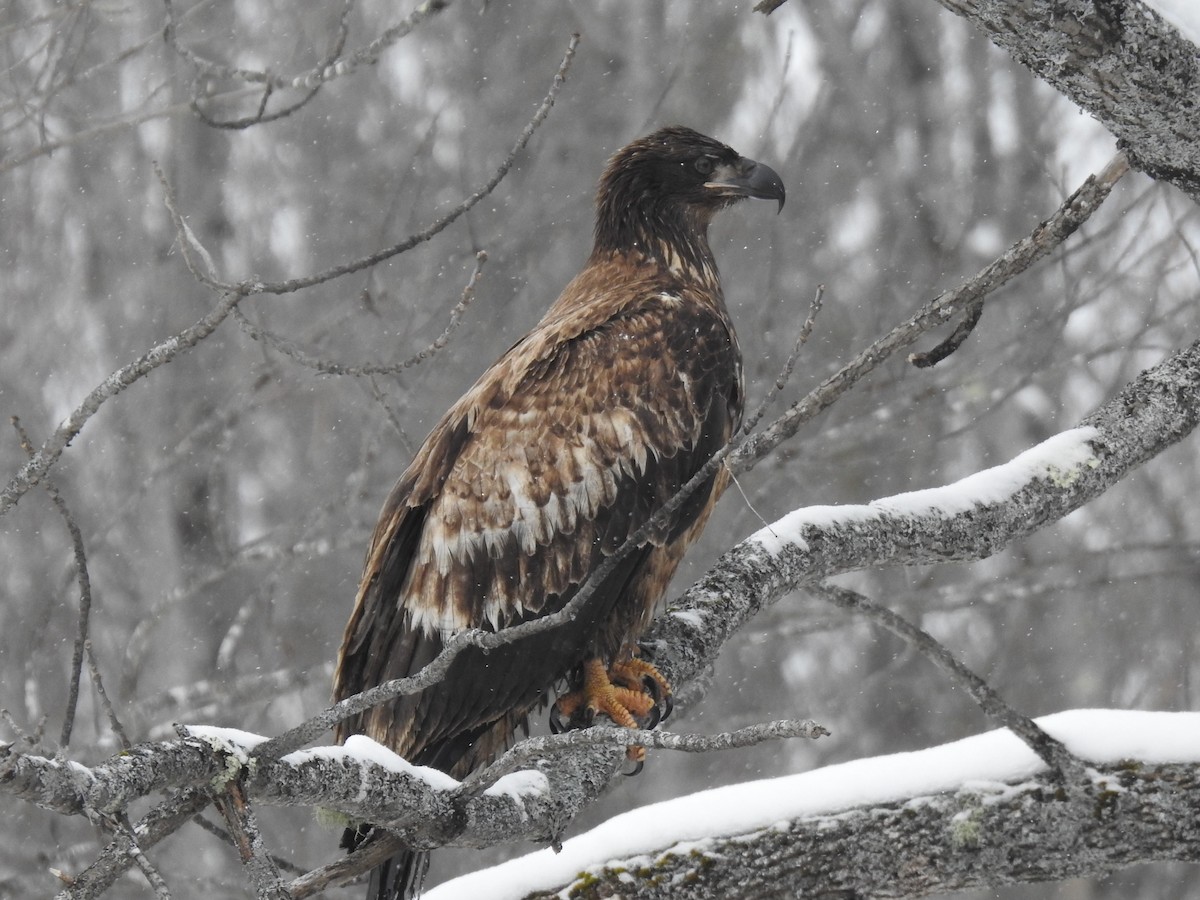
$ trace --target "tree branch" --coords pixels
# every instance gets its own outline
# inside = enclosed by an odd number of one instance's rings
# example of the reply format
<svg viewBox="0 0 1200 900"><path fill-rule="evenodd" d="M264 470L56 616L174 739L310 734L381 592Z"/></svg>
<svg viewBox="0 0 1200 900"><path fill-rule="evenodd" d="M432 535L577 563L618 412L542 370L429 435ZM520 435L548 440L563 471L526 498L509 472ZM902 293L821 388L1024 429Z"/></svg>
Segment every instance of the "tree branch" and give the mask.
<svg viewBox="0 0 1200 900"><path fill-rule="evenodd" d="M995 44L1093 116L1114 135L1136 169L1174 185L1200 203L1200 92L1200 61L1196 47L1140 0L937 0L942 5L984 31Z"/></svg>
<svg viewBox="0 0 1200 900"><path fill-rule="evenodd" d="M1193 764L1147 766L1134 762L1099 768L1085 790L1065 797L1051 778L1041 776L1018 784L965 787L953 793L914 797L848 812L804 818L747 834L683 844L667 851L590 868L564 891L534 891L526 900L546 900L567 894L581 900L613 896L634 900L706 900L713 897L748 900L769 896L907 898L974 888L1105 875L1123 866L1156 860L1195 860L1200 832L1195 810L1200 802L1200 767Z"/></svg>

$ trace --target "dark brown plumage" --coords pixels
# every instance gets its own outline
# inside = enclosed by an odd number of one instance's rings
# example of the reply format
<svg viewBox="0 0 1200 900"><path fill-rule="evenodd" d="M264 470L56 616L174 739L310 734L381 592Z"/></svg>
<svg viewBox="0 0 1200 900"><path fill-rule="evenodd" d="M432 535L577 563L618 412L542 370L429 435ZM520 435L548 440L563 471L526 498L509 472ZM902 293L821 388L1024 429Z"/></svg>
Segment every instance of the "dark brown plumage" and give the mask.
<svg viewBox="0 0 1200 900"><path fill-rule="evenodd" d="M413 674L437 655L447 636L468 628L498 629L556 611L568 602L594 569L669 499L735 433L743 408L741 359L706 233L715 212L746 196L784 200L784 185L773 171L688 128L669 127L634 142L613 155L598 186L595 246L585 266L533 330L496 361L436 425L384 503L339 657L333 695L339 700L384 681ZM679 513L619 564L569 625L483 654L471 649L457 657L444 682L341 723L337 739L363 733L417 764L432 766L461 778L500 752L552 688L594 657L607 666L630 658L687 547L701 531L727 480L723 470L686 501ZM422 864L410 858L397 861L372 896L398 897L420 882Z"/></svg>

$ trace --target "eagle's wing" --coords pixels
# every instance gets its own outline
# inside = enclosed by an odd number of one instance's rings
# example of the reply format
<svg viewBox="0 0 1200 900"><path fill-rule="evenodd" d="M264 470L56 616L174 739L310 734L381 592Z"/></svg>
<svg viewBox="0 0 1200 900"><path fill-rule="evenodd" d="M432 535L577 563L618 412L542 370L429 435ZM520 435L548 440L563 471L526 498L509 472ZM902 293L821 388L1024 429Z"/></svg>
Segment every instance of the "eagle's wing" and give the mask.
<svg viewBox="0 0 1200 900"><path fill-rule="evenodd" d="M578 304L575 314L550 312L540 325L496 363L436 426L387 500L370 547L356 603L344 637L334 688L339 699L384 681L416 673L440 651L444 637L467 628L496 629L561 609L601 560L624 542L730 438L741 413L740 361L735 338L719 302L644 290L623 292L626 302ZM473 649L459 656L445 681L419 695L405 697L342 724L339 735L363 732L412 760L463 773L503 745L552 684L589 654L610 655L637 640L698 523L702 525L725 482L722 476L699 489L678 515L618 567L573 622L554 632L483 654Z"/></svg>

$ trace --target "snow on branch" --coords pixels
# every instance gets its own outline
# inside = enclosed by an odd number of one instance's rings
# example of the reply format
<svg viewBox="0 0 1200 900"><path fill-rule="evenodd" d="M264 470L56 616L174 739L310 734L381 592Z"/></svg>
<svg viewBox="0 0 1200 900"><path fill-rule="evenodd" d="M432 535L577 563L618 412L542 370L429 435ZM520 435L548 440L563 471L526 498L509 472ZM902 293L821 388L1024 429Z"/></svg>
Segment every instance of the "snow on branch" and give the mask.
<svg viewBox="0 0 1200 900"><path fill-rule="evenodd" d="M558 855L544 850L448 882L427 893L426 900L543 898L568 893L573 897L684 898L841 895L905 898L950 890L1102 873L1139 859L1193 859L1200 826L1194 812L1200 800L1200 714L1077 709L1037 719L1038 724L1090 765L1086 789L1070 796L1056 785L1042 760L1005 728L929 749L853 761L800 774L713 789L631 811L566 842Z"/></svg>

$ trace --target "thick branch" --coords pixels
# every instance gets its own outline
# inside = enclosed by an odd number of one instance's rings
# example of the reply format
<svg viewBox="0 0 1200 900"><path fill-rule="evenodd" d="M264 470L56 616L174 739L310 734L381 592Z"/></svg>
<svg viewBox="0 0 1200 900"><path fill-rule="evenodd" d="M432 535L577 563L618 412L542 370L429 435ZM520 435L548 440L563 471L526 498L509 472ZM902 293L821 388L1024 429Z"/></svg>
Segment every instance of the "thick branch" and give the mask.
<svg viewBox="0 0 1200 900"><path fill-rule="evenodd" d="M975 787L827 816L807 818L747 835L707 840L627 864L614 863L589 873L573 884L570 896L581 899L617 896L642 900L783 897L918 897L955 890L1103 875L1124 865L1159 860L1195 860L1200 852L1200 822L1194 812L1200 802L1200 768L1194 764L1142 766L1132 763L1098 771L1089 789L1067 797L1043 776L1017 786ZM560 895L555 891L528 895L543 900Z"/></svg>
<svg viewBox="0 0 1200 900"><path fill-rule="evenodd" d="M1167 181L1200 202L1200 59L1197 48L1138 0L938 0L943 6L964 17L988 34L992 41L1101 122L1117 138L1134 167L1159 180Z"/></svg>

